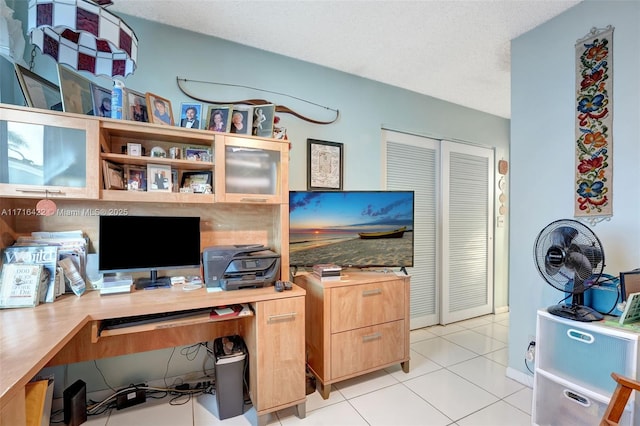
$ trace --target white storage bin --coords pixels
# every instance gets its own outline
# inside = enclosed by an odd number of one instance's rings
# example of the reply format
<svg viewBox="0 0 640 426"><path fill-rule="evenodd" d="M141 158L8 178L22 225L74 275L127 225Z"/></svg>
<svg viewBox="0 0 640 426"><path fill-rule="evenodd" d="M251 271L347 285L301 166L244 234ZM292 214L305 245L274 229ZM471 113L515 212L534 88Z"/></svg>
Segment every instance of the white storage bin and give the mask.
<svg viewBox="0 0 640 426"><path fill-rule="evenodd" d="M533 409L533 424L541 426L597 426L601 419L608 405L609 400L600 397L582 388L552 379L540 372L536 372L535 385L536 390ZM627 408L619 422L620 426L632 426L632 412Z"/></svg>
<svg viewBox="0 0 640 426"><path fill-rule="evenodd" d="M538 334L536 351L537 355L536 367L575 384L589 389L599 394L609 395L614 391L616 384L610 374L614 372L629 377L636 377L636 341L624 337L624 333L613 333L612 329L601 326L587 325L547 315L539 314ZM636 395L632 395L632 401Z"/></svg>

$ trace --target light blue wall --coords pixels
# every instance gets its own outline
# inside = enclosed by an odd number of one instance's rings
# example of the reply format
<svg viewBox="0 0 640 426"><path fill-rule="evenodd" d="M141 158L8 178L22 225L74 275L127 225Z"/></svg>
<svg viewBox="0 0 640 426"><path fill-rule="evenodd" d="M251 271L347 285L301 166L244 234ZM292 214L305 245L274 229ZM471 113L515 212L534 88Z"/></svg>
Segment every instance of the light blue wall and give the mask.
<svg viewBox="0 0 640 426"><path fill-rule="evenodd" d="M640 266L640 1L592 1L588 0L579 4L558 17L514 40L512 44L511 202L509 297L510 312L509 368L529 375L523 364L529 336L535 335L536 310L557 303L565 296L545 282L536 270L532 255L534 239L546 225L554 220L573 217L575 126L575 75L574 44L594 27L601 28L611 25L615 27L613 45L613 190L612 194L614 214L611 220L592 227L604 246L606 261L605 273L616 276L620 273Z"/></svg>
<svg viewBox="0 0 640 426"><path fill-rule="evenodd" d="M137 71L125 81L126 86L140 92L151 92L171 100L176 118L181 102L194 102L178 91L176 77L251 86L287 94L340 110L340 119L334 124L324 126L307 123L287 114L280 114L282 126L287 127L292 147L290 165L290 189L295 190L306 189L306 139L311 138L345 143L345 189L383 189L381 165L381 127L431 137L462 141L494 148L497 159L509 159L509 120L337 71L188 31L164 26L128 16L122 16L138 35L140 52ZM147 379L163 377L171 351L167 350L132 356L97 361L112 387ZM291 98L257 91L214 85L199 84L188 86L201 97L229 101L248 98L261 98L286 106L317 119L329 119L333 115L328 111L307 105ZM496 307L507 308L507 254L508 226L495 229L496 260L495 281ZM69 366L68 384L81 376L88 384L89 390L105 388L93 362ZM199 370L202 363L201 356L189 364L176 351L168 369L168 376ZM37 54L35 72L57 83L54 60ZM429 69L415 69L415 73L429 79ZM86 76L110 88L110 80ZM21 20L26 23L26 1L23 9L17 11Z"/></svg>

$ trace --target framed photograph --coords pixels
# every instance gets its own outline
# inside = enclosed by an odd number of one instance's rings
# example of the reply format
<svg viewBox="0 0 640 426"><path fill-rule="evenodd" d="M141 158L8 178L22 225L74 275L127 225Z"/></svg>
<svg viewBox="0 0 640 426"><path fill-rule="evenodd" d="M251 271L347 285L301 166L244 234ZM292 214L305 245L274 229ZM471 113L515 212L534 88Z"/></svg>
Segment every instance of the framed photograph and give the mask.
<svg viewBox="0 0 640 426"><path fill-rule="evenodd" d="M136 166L126 165L125 168L125 173L127 181L127 190L132 191L147 191L147 168L140 166Z"/></svg>
<svg viewBox="0 0 640 426"><path fill-rule="evenodd" d="M194 172L183 172L181 184L181 188L191 188L194 193L203 193L211 191L212 181L212 171L196 171Z"/></svg>
<svg viewBox="0 0 640 426"><path fill-rule="evenodd" d="M127 143L127 151L128 155L133 156L142 156L142 148L140 143L133 143L129 142L131 143Z"/></svg>
<svg viewBox="0 0 640 426"><path fill-rule="evenodd" d="M199 129L202 115L202 104L192 103L181 103L181 114L180 127L190 128L194 128Z"/></svg>
<svg viewBox="0 0 640 426"><path fill-rule="evenodd" d="M148 92L146 94L146 102L151 111L149 118L151 123L174 126L174 119L170 100Z"/></svg>
<svg viewBox="0 0 640 426"><path fill-rule="evenodd" d="M273 133L275 110L275 104L267 104L265 105L258 105L253 108L253 134L260 137L273 138Z"/></svg>
<svg viewBox="0 0 640 426"><path fill-rule="evenodd" d="M229 132L229 114L231 107L223 105L209 105L208 110L206 124L204 128L212 131L221 132Z"/></svg>
<svg viewBox="0 0 640 426"><path fill-rule="evenodd" d="M111 118L111 90L100 86L91 82L92 99L93 103L93 115L101 117Z"/></svg>
<svg viewBox="0 0 640 426"><path fill-rule="evenodd" d="M172 180L172 192L179 192L179 184L178 173L179 173L177 169L173 169L171 170Z"/></svg>
<svg viewBox="0 0 640 426"><path fill-rule="evenodd" d="M211 153L210 149L199 147L187 147L184 151L184 159L194 161L200 161L211 162Z"/></svg>
<svg viewBox="0 0 640 426"><path fill-rule="evenodd" d="M126 112L124 115L124 119L141 122L149 122L148 108L146 98L144 94L125 88L124 91L124 107Z"/></svg>
<svg viewBox="0 0 640 426"><path fill-rule="evenodd" d="M44 79L38 75L23 67L15 63L15 72L25 100L28 107L62 111L62 101L60 89L58 86Z"/></svg>
<svg viewBox="0 0 640 426"><path fill-rule="evenodd" d="M103 171L104 189L114 189L121 190L125 189L124 171L122 166L103 160Z"/></svg>
<svg viewBox="0 0 640 426"><path fill-rule="evenodd" d="M239 107L234 106L229 114L231 114L229 131L230 133L245 134L251 134L252 130L252 108L243 107Z"/></svg>
<svg viewBox="0 0 640 426"><path fill-rule="evenodd" d="M307 164L308 176L308 180L307 184L308 190L342 190L343 186L343 144L334 142L323 141L311 139L307 139L307 145L308 160Z"/></svg>
<svg viewBox="0 0 640 426"><path fill-rule="evenodd" d="M162 192L172 192L172 173L170 165L147 164L147 191Z"/></svg>
<svg viewBox="0 0 640 426"><path fill-rule="evenodd" d="M93 98L90 81L65 66L58 64L58 70L62 99L63 111L66 112L90 115L94 115L94 109Z"/></svg>

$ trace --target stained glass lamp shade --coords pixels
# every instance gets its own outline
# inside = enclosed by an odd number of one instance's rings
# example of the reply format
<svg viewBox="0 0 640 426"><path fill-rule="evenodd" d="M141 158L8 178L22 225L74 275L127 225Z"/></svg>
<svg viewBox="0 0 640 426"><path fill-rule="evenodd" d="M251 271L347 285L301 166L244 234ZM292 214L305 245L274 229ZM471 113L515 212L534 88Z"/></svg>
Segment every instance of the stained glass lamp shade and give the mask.
<svg viewBox="0 0 640 426"><path fill-rule="evenodd" d="M30 0L28 14L28 26L32 44L38 46L43 53L52 57L59 63L64 63L79 71L87 71L96 75L119 76L125 77L134 72L136 66L138 43L135 33L122 20L91 0Z"/></svg>

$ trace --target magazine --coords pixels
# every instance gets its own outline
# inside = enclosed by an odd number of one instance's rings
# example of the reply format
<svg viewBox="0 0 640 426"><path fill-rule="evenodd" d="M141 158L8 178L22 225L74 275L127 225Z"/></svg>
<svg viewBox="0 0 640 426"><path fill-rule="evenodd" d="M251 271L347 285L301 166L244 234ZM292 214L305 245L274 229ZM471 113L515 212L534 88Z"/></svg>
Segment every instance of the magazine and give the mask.
<svg viewBox="0 0 640 426"><path fill-rule="evenodd" d="M49 303L54 302L56 295L56 285L58 253L58 247L45 245L25 246L14 246L16 245L5 248L4 253L4 259L7 264L19 263L26 264L41 264L47 271L48 277L48 281L40 291L40 303Z"/></svg>

